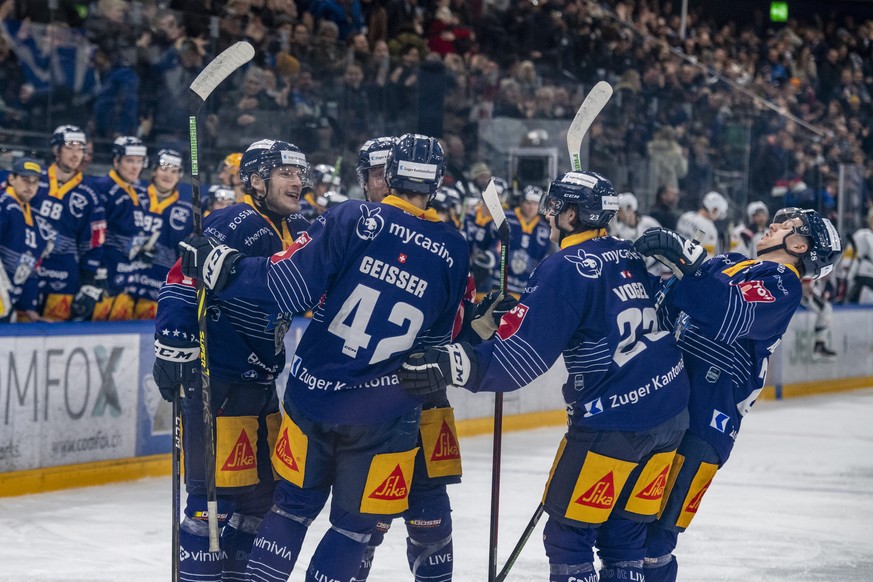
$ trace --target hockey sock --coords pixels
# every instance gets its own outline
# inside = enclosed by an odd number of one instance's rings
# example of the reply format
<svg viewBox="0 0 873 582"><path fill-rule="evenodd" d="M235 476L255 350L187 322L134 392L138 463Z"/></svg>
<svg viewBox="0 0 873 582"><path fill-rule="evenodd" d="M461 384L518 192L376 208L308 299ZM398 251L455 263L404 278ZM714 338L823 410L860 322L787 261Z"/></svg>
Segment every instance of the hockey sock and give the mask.
<svg viewBox="0 0 873 582"><path fill-rule="evenodd" d="M299 554L310 520L294 516L278 508L274 507L264 518L252 545L246 569L246 580L254 582L286 582L293 569Z"/></svg>
<svg viewBox="0 0 873 582"><path fill-rule="evenodd" d="M370 535L338 530L334 525L324 536L318 546L312 558L305 577L306 582L320 582L350 580L359 571L363 557L369 541Z"/></svg>
<svg viewBox="0 0 873 582"><path fill-rule="evenodd" d="M245 516L235 513L231 517L222 532L220 544L225 554L222 581L240 581L245 580L246 567L255 537L255 533L262 519L250 516Z"/></svg>
<svg viewBox="0 0 873 582"><path fill-rule="evenodd" d="M371 570L376 548L383 542L385 533L390 529L391 521L380 521L377 525L377 530L373 533L366 549L364 553L358 573L352 580L352 582L366 582L369 576Z"/></svg>
<svg viewBox="0 0 873 582"><path fill-rule="evenodd" d="M570 565L564 564L550 564L550 573L549 582L598 582L598 576L592 563Z"/></svg>
<svg viewBox="0 0 873 582"><path fill-rule="evenodd" d="M417 516L413 518L407 518L407 556L411 571L416 582L448 582L452 579L453 559L452 524L450 511L447 500L443 511L434 513L424 510Z"/></svg>
<svg viewBox="0 0 873 582"><path fill-rule="evenodd" d="M624 580L630 582L645 582L646 578L643 569L643 560L638 561L634 561L611 563L604 563L600 571L600 581Z"/></svg>
<svg viewBox="0 0 873 582"><path fill-rule="evenodd" d="M669 554L658 558L646 558L644 564L645 582L676 582L678 570L678 563L674 555Z"/></svg>
<svg viewBox="0 0 873 582"><path fill-rule="evenodd" d="M185 580L196 580L200 582L221 582L223 560L227 554L223 549L219 552L209 552L209 542L208 525L205 521L195 520L186 517L180 526L179 540L180 544L180 579Z"/></svg>

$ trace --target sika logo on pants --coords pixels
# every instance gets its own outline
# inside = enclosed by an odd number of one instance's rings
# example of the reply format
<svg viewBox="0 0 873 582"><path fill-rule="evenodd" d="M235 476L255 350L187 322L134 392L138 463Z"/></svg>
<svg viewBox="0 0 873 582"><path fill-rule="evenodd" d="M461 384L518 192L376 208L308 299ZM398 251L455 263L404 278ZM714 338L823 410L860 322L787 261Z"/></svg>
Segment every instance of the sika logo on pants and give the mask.
<svg viewBox="0 0 873 582"><path fill-rule="evenodd" d="M373 457L362 497L360 508L361 513L392 515L401 513L408 508L408 498L409 488L411 484L414 461L418 448L409 451L379 454Z"/></svg>

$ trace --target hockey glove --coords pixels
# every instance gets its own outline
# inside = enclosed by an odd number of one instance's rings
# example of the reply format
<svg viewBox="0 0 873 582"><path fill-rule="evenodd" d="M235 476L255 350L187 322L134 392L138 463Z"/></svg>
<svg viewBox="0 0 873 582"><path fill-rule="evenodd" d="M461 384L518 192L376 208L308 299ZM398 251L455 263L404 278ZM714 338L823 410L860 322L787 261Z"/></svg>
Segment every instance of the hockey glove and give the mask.
<svg viewBox="0 0 873 582"><path fill-rule="evenodd" d="M236 274L236 265L245 255L225 245L220 244L215 238L191 235L184 241L179 244L181 255L181 268L184 276L194 279L201 279L208 289L218 292L225 288Z"/></svg>
<svg viewBox="0 0 873 582"><path fill-rule="evenodd" d="M634 242L635 249L641 254L648 257L653 257L671 269L679 280L685 275L694 274L706 259L706 252L703 246L688 240L671 230L662 228L653 228L648 230Z"/></svg>
<svg viewBox="0 0 873 582"><path fill-rule="evenodd" d="M93 272L89 271L83 271L80 275L80 279L81 285L72 302L70 309L70 315L71 321L91 321L95 307L99 303L103 296L106 285L107 273L107 269L100 268Z"/></svg>
<svg viewBox="0 0 873 582"><path fill-rule="evenodd" d="M159 338L155 343L155 361L153 369L153 377L164 400L172 402L175 395L180 394L180 386L182 387L181 394L188 397L192 395L195 389L199 388L200 376L199 355L200 351L198 345L193 343L188 343L178 346L173 346L162 343Z"/></svg>
<svg viewBox="0 0 873 582"><path fill-rule="evenodd" d="M463 387L476 376L478 364L477 357L471 346L465 342L461 342L427 349L427 351L410 354L398 372L402 387L408 392L419 397L424 397L445 390L449 385Z"/></svg>
<svg viewBox="0 0 873 582"><path fill-rule="evenodd" d="M502 317L517 305L518 301L512 295L505 295L501 292L497 291L493 291L484 296L478 305L475 313L471 322L471 326L476 333L484 340L490 339L497 329Z"/></svg>

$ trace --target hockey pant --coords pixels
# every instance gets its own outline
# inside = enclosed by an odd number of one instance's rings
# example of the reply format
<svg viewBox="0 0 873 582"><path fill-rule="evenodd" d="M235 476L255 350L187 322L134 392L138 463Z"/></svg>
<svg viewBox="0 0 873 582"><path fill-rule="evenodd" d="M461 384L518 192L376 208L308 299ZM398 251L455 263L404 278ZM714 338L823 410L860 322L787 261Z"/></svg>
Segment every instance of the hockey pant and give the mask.
<svg viewBox="0 0 873 582"><path fill-rule="evenodd" d="M688 413L683 410L680 414L649 430L637 431L596 431L573 425L563 439L551 471L542 503L549 517L545 526L543 540L550 567L550 582L597 581L593 549L596 543L603 566L604 579L642 579L646 523L654 519L660 509L664 488L675 451L688 425Z"/></svg>
<svg viewBox="0 0 873 582"><path fill-rule="evenodd" d="M186 488L188 495L180 534L181 554L180 570L182 578L199 582L216 582L222 580L243 580L254 535L264 515L271 508L275 482L269 459L270 443L275 442L279 424L278 402L274 385L228 383L214 378L211 383L215 433L216 466L215 475L218 497L218 515L221 534L219 553L209 553L208 548L208 515L206 503L205 469L203 463L204 439L200 391L182 401Z"/></svg>
<svg viewBox="0 0 873 582"><path fill-rule="evenodd" d="M847 303L860 304L869 304L873 303L873 277L861 276L856 276L853 282L847 298Z"/></svg>
<svg viewBox="0 0 873 582"><path fill-rule="evenodd" d="M339 425L313 420L300 413L286 393L285 405L286 409L273 454L273 466L281 478L277 486L272 508L264 519L254 543L246 574L253 582L277 582L287 580L296 563L307 529L332 493L330 516L331 527L321 540L306 571L306 581L351 580L359 570L367 547L379 523L387 521L408 509L409 486L412 481L420 410L416 408L396 419L373 425Z"/></svg>
<svg viewBox="0 0 873 582"><path fill-rule="evenodd" d="M686 433L679 447L669 476L663 509L657 520L649 524L646 533L646 554L644 566L646 582L675 582L679 565L671 552L676 548L678 535L688 527L697 513L704 495L720 465L720 458L711 444L691 433Z"/></svg>

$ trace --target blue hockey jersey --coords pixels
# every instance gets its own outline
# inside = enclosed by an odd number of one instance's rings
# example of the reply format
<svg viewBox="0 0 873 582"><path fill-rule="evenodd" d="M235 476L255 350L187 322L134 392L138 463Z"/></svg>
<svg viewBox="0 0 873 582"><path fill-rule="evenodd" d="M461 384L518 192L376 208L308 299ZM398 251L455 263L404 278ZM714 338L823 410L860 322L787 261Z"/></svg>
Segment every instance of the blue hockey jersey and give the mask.
<svg viewBox="0 0 873 582"><path fill-rule="evenodd" d="M54 240L55 234L48 221L33 212L31 204L21 200L11 186L7 186L0 198L0 261L12 286L9 293L13 308L21 310L35 310L37 306L38 292L38 279L36 270L50 242Z"/></svg>
<svg viewBox="0 0 873 582"><path fill-rule="evenodd" d="M40 286L43 293L75 294L80 286L80 275L84 273L93 274L101 266L104 240L106 233L106 221L105 212L96 192L89 186L85 177L79 172L63 185L58 183L56 167L53 163L40 180L40 188L32 202L33 210L49 222L58 235L52 253L44 259L39 268Z"/></svg>
<svg viewBox="0 0 873 582"><path fill-rule="evenodd" d="M312 318L293 357L285 399L315 420L345 424L368 424L397 417L421 404L401 389L396 372L411 349L448 343L467 285L469 260L465 240L452 226L441 222L433 210L424 212L396 196L386 197L382 203L345 202L321 216L309 231L284 252L267 259L243 259L238 265L238 275L221 295L249 299L271 295L281 313L303 312L313 308Z"/></svg>
<svg viewBox="0 0 873 582"><path fill-rule="evenodd" d="M471 255L477 251L494 251L497 241L497 234L492 217L485 208L484 204L480 203L474 212L465 216L463 227L464 236L467 240Z"/></svg>
<svg viewBox="0 0 873 582"><path fill-rule="evenodd" d="M796 269L771 261L753 261L738 253L728 253L706 261L696 276L687 276L678 281L665 303L667 316L673 324L692 387L689 405L690 431L713 445L724 463L729 456L743 418L750 410L765 384L769 356L775 351L801 299L802 293L800 279Z"/></svg>
<svg viewBox="0 0 873 582"><path fill-rule="evenodd" d="M551 230L547 222L538 215L529 220L525 219L517 207L514 211L506 213L506 221L510 231L510 239L507 260L508 264L507 273L507 290L517 294L523 293L530 277L534 270L549 253L552 246L549 236ZM495 270L492 284L493 288L499 288L500 276L500 264Z"/></svg>
<svg viewBox="0 0 873 582"><path fill-rule="evenodd" d="M277 316L274 302L265 292L260 298L217 300L212 293L207 296L207 329L210 376L230 382L271 382L281 371L285 365L284 336L290 323L290 316ZM212 212L203 222L203 233L251 256L267 257L288 248L295 237L304 231L309 224L298 215L293 215L277 226L258 210L250 196L245 196L245 202ZM182 276L179 260L168 273L166 282L160 290L156 320L156 338L166 345L183 345L195 342L198 336L195 281Z"/></svg>
<svg viewBox="0 0 873 582"><path fill-rule="evenodd" d="M635 251L631 243L589 231L566 237L559 251L542 262L531 278L527 290L516 307L503 317L495 337L475 347L479 360L478 377L466 386L469 390L499 392L518 389L546 372L562 354L569 375L562 390L571 423L597 430L642 430L654 427L682 411L687 406L689 385L680 353L669 331L659 327L654 306L655 294L642 256Z"/></svg>

